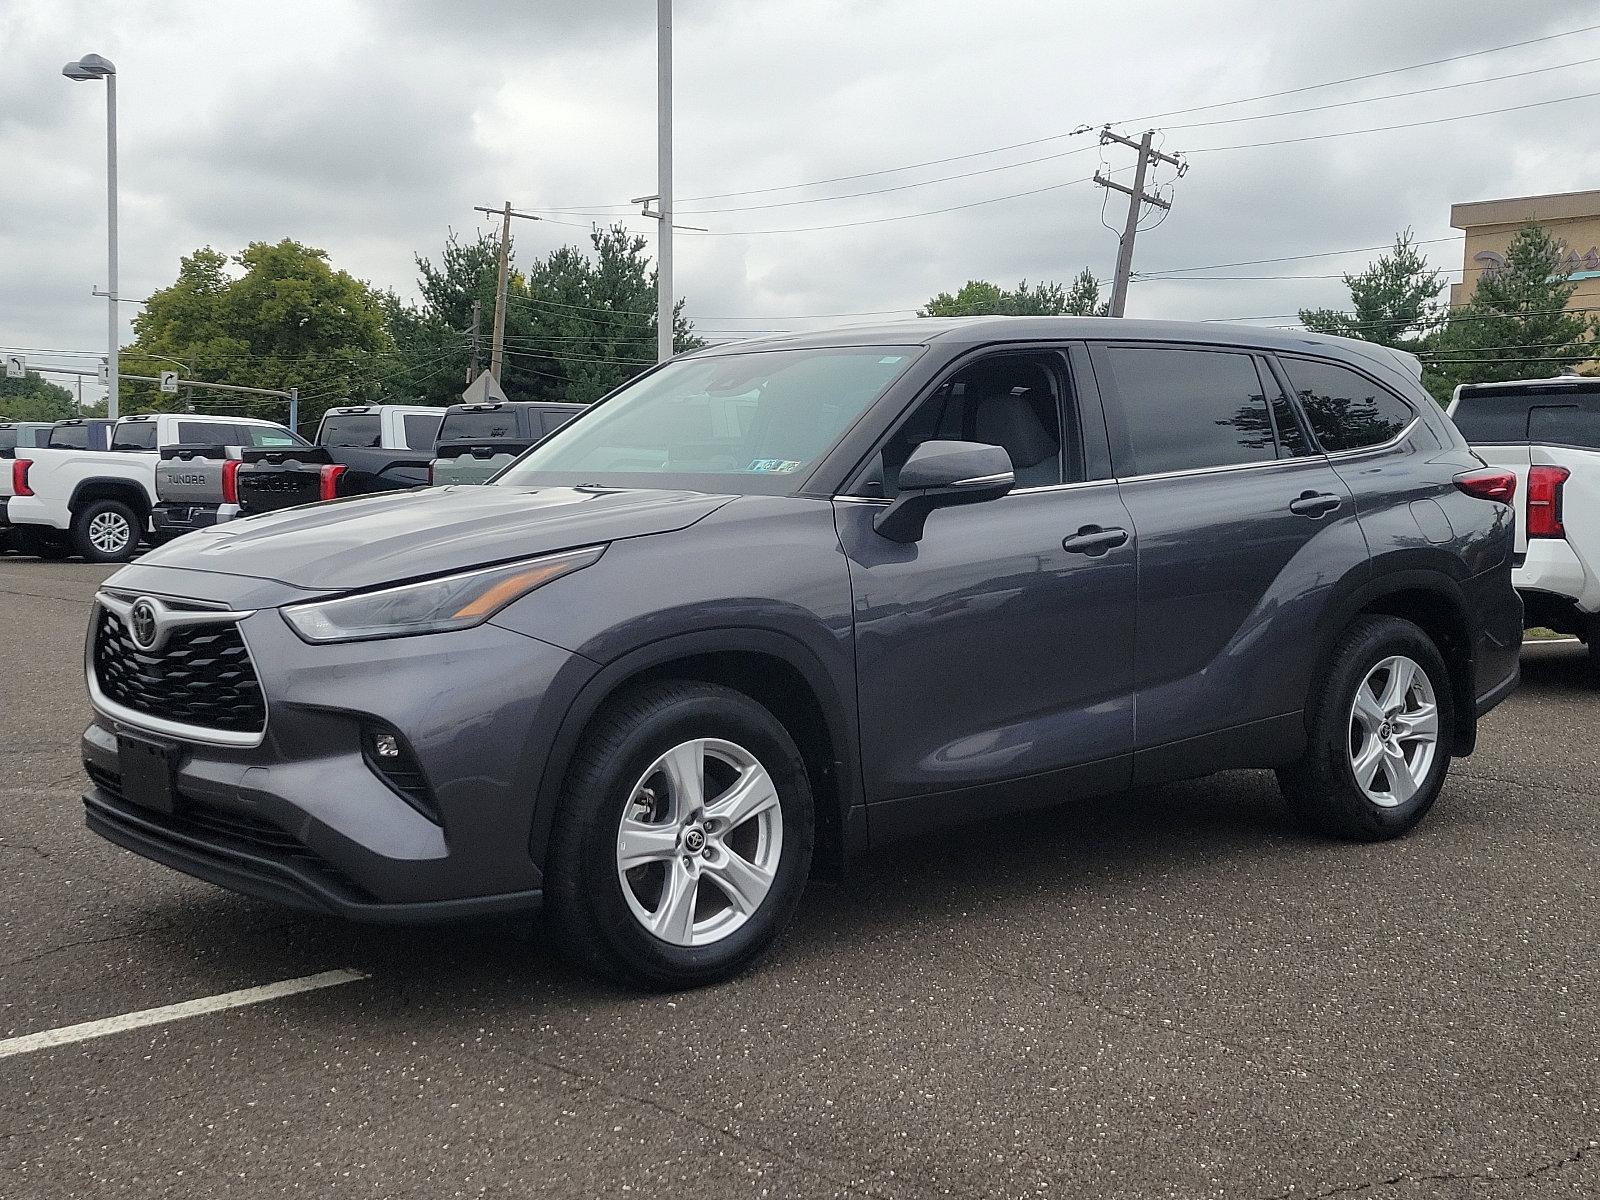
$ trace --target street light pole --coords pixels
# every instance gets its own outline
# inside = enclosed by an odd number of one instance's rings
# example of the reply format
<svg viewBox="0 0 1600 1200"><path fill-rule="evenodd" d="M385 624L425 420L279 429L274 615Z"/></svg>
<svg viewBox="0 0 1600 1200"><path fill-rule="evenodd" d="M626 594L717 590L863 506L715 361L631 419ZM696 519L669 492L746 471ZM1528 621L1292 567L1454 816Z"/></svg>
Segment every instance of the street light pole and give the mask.
<svg viewBox="0 0 1600 1200"><path fill-rule="evenodd" d="M657 268L658 314L658 361L665 362L674 355L674 325L672 148L672 0L657 0L658 20L658 177L659 247Z"/></svg>
<svg viewBox="0 0 1600 1200"><path fill-rule="evenodd" d="M110 61L97 54L89 54L63 68L63 76L79 81L103 79L106 85L107 111L108 270L107 307L108 366L107 379L107 416L115 420L119 415L118 263L116 87L116 68Z"/></svg>

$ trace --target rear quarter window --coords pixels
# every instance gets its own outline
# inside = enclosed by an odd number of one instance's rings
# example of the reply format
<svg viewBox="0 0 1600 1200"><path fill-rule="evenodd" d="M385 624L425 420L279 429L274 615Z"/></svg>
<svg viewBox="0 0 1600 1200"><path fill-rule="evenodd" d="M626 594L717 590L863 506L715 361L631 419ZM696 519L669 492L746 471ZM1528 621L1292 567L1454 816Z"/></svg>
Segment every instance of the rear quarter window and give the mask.
<svg viewBox="0 0 1600 1200"><path fill-rule="evenodd" d="M439 416L431 414L406 414L403 418L404 437L408 449L425 451L433 449L437 443L441 420Z"/></svg>
<svg viewBox="0 0 1600 1200"><path fill-rule="evenodd" d="M1399 435L1417 416L1407 403L1353 370L1328 363L1286 357L1280 359L1320 447L1328 454L1379 446Z"/></svg>

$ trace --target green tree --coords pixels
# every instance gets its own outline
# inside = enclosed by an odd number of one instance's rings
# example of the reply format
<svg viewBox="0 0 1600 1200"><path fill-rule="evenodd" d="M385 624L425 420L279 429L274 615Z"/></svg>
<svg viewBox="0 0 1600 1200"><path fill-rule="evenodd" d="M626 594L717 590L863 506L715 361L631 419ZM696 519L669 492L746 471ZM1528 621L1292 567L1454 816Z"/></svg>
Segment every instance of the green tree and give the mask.
<svg viewBox="0 0 1600 1200"><path fill-rule="evenodd" d="M233 259L208 246L181 260L177 281L153 295L134 322L135 340L123 353L123 372L150 375L177 368L184 377L211 382L302 391L301 425L313 424L324 409L335 404L411 398L391 391L392 384L409 380L413 361L396 345L390 329L389 310L394 302L344 271L333 268L325 251L287 239L276 243L254 242ZM242 402L197 390L191 400L200 410L241 411L282 420L287 415L284 403L265 398ZM121 396L127 412L180 408L192 398L160 394L154 384L126 383Z"/></svg>
<svg viewBox="0 0 1600 1200"><path fill-rule="evenodd" d="M501 386L511 398L591 402L654 363L656 350L655 275L645 254L646 240L619 225L591 231L589 249L571 245L560 247L522 269L514 264L508 279ZM462 389L470 350L455 332L469 327L473 299L482 304L481 367L488 369L498 256L498 239L486 235L466 244L452 234L438 264L418 256L420 305L394 313L391 326L397 338L444 346L457 337L446 378L418 384L418 392L445 403ZM683 314L684 300L675 308L674 345L678 353L705 345Z"/></svg>
<svg viewBox="0 0 1600 1200"><path fill-rule="evenodd" d="M1083 269L1069 286L1047 281L1031 286L1024 279L1015 290L1007 290L987 281L971 280L953 295L947 292L934 296L917 314L922 317L936 317L990 315L1108 315L1109 305L1100 301L1101 284L1089 269Z"/></svg>
<svg viewBox="0 0 1600 1200"><path fill-rule="evenodd" d="M1436 341L1431 365L1449 385L1548 376L1600 356L1600 326L1587 314L1566 311L1576 287L1570 280L1570 268L1563 265L1561 247L1544 228L1531 224L1518 231L1508 248L1504 267L1482 272L1469 302L1451 315Z"/></svg>
<svg viewBox="0 0 1600 1200"><path fill-rule="evenodd" d="M1351 310L1300 309L1299 322L1312 331L1360 339L1399 349L1416 350L1441 316L1435 300L1444 285L1444 277L1415 249L1413 232L1409 228L1397 234L1391 250L1361 272L1342 276L1351 297Z"/></svg>
<svg viewBox="0 0 1600 1200"><path fill-rule="evenodd" d="M0 378L0 421L55 421L77 415L72 393L65 388L46 381L36 372L29 371L23 379Z"/></svg>

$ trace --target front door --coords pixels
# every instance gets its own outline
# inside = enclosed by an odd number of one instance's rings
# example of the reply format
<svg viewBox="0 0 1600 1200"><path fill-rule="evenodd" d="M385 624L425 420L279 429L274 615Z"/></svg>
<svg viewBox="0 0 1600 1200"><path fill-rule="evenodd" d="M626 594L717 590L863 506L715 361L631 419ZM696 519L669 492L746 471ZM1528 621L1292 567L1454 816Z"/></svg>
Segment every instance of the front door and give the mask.
<svg viewBox="0 0 1600 1200"><path fill-rule="evenodd" d="M853 588L863 769L874 837L941 819L955 819L1112 788L1127 782L1133 734L1132 676L1136 540L1114 481L1083 479L1082 429L1064 355L1030 353L992 356L962 368L923 398L885 443L867 478L890 481L915 444L933 437L997 443L1010 453L1019 485L1003 499L931 513L921 541L905 545L880 537L872 525L883 504L865 498L840 498L834 508Z"/></svg>

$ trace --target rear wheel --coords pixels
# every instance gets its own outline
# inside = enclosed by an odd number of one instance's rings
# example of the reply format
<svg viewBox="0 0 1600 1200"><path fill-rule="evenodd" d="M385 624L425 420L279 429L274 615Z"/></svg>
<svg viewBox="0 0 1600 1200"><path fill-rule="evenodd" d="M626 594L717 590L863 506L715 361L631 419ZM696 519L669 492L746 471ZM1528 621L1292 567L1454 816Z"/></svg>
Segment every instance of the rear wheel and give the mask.
<svg viewBox="0 0 1600 1200"><path fill-rule="evenodd" d="M1311 704L1308 746L1302 761L1277 772L1281 789L1292 812L1304 823L1337 837L1372 841L1400 836L1420 822L1437 798L1447 774L1454 714L1448 670L1435 644L1419 627L1398 617L1376 616L1358 619L1343 635Z"/></svg>
<svg viewBox="0 0 1600 1200"><path fill-rule="evenodd" d="M813 801L803 761L789 734L770 712L743 694L711 683L667 682L639 688L606 707L587 733L572 770L553 832L546 899L570 954L604 974L650 987L681 988L716 982L749 967L771 946L793 915L809 869L813 839Z"/></svg>
<svg viewBox="0 0 1600 1200"><path fill-rule="evenodd" d="M131 557L138 545L143 530L133 510L120 500L105 499L86 503L74 516L71 532L73 549L87 561L101 563L125 562Z"/></svg>

